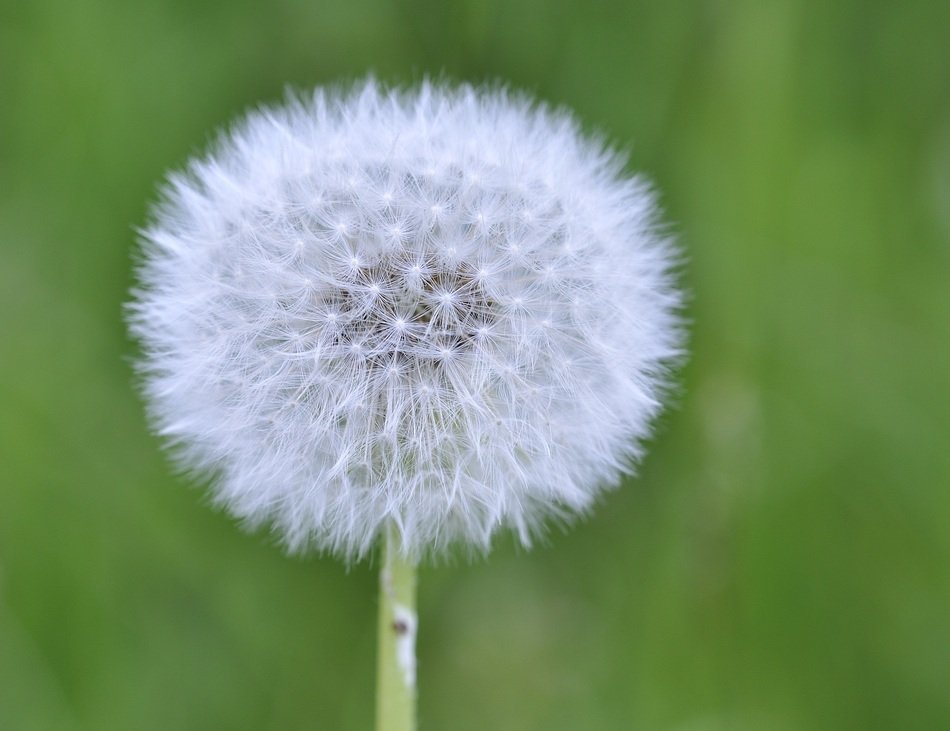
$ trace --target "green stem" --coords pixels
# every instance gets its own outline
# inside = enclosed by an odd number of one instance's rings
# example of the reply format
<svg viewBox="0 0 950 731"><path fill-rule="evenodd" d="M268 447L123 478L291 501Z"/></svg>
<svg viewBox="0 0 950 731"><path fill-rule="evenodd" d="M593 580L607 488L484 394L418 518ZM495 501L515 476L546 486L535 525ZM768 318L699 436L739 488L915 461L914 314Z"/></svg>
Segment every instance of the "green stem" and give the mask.
<svg viewBox="0 0 950 731"><path fill-rule="evenodd" d="M415 606L416 578L415 566L401 554L394 530L390 526L384 537L383 555L380 578L377 671L377 706L376 731L415 731L416 677L415 642L417 623Z"/></svg>

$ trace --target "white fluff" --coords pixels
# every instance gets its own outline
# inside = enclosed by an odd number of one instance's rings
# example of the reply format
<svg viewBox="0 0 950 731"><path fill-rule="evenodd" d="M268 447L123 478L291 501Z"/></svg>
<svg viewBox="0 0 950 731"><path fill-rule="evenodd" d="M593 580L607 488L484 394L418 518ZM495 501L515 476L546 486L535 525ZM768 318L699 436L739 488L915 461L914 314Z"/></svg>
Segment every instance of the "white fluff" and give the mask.
<svg viewBox="0 0 950 731"><path fill-rule="evenodd" d="M584 511L635 462L663 394L665 368L679 352L678 293L670 279L671 249L656 230L654 201L642 180L623 177L619 156L581 135L572 117L503 91L425 84L410 91L393 91L369 81L345 90L319 89L310 97L252 113L218 141L212 154L171 177L143 239L144 255L128 319L145 352L140 366L152 417L184 466L212 475L215 500L251 525L270 524L292 552L314 548L354 560L368 553L386 523L392 520L406 554L416 560L457 543L485 551L498 528L511 527L525 546L549 518L562 520Z"/></svg>

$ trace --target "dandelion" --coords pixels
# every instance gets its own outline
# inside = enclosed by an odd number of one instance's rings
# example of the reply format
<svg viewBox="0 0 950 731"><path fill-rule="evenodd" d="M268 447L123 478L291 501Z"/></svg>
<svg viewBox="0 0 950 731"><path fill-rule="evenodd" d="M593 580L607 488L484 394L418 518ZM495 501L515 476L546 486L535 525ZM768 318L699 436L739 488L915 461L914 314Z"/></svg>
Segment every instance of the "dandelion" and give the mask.
<svg viewBox="0 0 950 731"><path fill-rule="evenodd" d="M621 158L598 142L582 136L571 116L506 91L424 84L413 90L387 90L371 80L343 90L321 90L251 114L220 139L212 153L171 178L143 238L144 256L129 320L145 351L140 367L152 418L184 467L212 476L214 499L250 526L269 525L291 552L314 549L357 561L388 535L382 587L394 606L380 628L394 627L393 658L411 692L413 664L397 641L415 632L410 596L398 604L393 579L426 556L440 555L453 544L484 552L500 529L510 529L525 546L549 524L583 513L637 461L665 390L667 367L679 352L678 293L671 280L671 249L658 230L654 200L643 180L623 176Z"/></svg>

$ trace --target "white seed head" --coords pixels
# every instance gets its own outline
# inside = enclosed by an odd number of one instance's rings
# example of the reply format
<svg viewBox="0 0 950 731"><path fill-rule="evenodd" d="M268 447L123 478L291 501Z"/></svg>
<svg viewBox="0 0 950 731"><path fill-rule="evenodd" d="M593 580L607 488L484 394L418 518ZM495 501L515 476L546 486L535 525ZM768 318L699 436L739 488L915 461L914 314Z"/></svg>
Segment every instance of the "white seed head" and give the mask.
<svg viewBox="0 0 950 731"><path fill-rule="evenodd" d="M140 366L152 418L184 466L212 476L216 501L253 526L269 523L292 552L314 548L352 559L365 556L386 524L394 525L405 553L415 560L459 543L484 551L499 528L511 528L525 546L549 519L564 520L588 509L598 494L633 467L660 403L667 367L680 351L679 294L671 282L671 247L656 230L654 201L643 181L624 177L619 156L581 135L571 117L504 91L425 84L410 91L386 90L371 80L345 90L325 90L250 114L218 142L213 153L171 177L143 240L144 256L128 319L145 352Z"/></svg>

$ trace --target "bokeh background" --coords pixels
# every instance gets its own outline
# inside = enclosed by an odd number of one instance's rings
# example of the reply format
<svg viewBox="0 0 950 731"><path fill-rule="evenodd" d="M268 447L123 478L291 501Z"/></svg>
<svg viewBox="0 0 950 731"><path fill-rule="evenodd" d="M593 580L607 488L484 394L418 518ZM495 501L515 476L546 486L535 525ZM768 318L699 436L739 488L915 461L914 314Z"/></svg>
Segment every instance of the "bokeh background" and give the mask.
<svg viewBox="0 0 950 731"><path fill-rule="evenodd" d="M128 361L135 352L122 323L135 235L162 175L205 147L215 130L253 103L280 100L287 84L301 88L373 72L386 81L410 82L432 74L473 81L501 79L577 111L584 124L631 150L631 167L653 178L686 253L692 355L640 475L606 498L593 517L526 555L504 539L488 560L425 568L421 576L420 729L763 731L950 728L950 20L950 4L924 1L762 0L632 3L501 0L198 1L0 0L0 729L13 730L369 729L373 720L375 573L367 564L348 569L332 559L287 559L266 534L248 535L208 507L201 491L173 474L144 421Z"/></svg>

